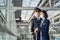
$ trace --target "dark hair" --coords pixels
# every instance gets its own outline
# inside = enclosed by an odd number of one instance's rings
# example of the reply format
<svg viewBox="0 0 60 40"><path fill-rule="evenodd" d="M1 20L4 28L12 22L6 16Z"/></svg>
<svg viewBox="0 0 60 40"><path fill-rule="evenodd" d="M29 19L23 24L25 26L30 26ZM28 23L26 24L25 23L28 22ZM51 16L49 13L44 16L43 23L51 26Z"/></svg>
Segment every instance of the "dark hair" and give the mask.
<svg viewBox="0 0 60 40"><path fill-rule="evenodd" d="M44 17L47 18L48 18L48 15L46 11L45 10L41 11L44 13Z"/></svg>
<svg viewBox="0 0 60 40"><path fill-rule="evenodd" d="M34 10L37 12L40 12L42 10L36 7Z"/></svg>

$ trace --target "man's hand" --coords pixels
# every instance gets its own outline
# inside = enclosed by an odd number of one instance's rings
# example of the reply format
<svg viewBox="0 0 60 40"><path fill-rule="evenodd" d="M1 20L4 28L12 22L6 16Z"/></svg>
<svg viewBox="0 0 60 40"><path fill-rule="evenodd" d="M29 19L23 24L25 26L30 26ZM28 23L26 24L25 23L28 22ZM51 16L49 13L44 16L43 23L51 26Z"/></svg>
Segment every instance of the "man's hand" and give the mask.
<svg viewBox="0 0 60 40"><path fill-rule="evenodd" d="M34 35L33 31L32 34L33 35Z"/></svg>
<svg viewBox="0 0 60 40"><path fill-rule="evenodd" d="M32 31L31 35L33 39L34 37L34 33Z"/></svg>
<svg viewBox="0 0 60 40"><path fill-rule="evenodd" d="M37 27L34 31L35 34L38 30L38 29Z"/></svg>

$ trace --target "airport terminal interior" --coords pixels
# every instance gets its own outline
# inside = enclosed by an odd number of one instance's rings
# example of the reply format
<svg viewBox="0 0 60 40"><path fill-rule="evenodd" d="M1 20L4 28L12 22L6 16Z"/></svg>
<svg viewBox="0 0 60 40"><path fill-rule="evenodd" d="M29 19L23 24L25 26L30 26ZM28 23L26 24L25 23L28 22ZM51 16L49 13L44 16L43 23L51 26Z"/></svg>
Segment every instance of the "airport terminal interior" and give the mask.
<svg viewBox="0 0 60 40"><path fill-rule="evenodd" d="M48 18L50 21L49 32L50 40L60 40L60 0L0 0L0 40L33 40L33 38L31 34L31 19L33 18L34 14L34 8L37 7L41 9L42 10L46 10L48 14Z"/></svg>

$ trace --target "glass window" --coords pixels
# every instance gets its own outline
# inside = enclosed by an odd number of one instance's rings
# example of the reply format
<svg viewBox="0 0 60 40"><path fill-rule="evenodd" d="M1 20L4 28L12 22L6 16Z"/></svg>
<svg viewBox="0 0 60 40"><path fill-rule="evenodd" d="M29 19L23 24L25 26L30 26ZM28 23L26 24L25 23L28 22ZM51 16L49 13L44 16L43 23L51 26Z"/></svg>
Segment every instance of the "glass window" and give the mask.
<svg viewBox="0 0 60 40"><path fill-rule="evenodd" d="M22 10L21 13L22 20L29 20L29 19L31 16L34 10Z"/></svg>
<svg viewBox="0 0 60 40"><path fill-rule="evenodd" d="M56 0L58 1L55 0L55 3L54 7L60 7L60 0Z"/></svg>
<svg viewBox="0 0 60 40"><path fill-rule="evenodd" d="M22 7L36 7L40 0L26 0L28 1L24 0L23 0L22 5Z"/></svg>
<svg viewBox="0 0 60 40"><path fill-rule="evenodd" d="M5 18L6 12L6 10L2 9L1 8L1 12Z"/></svg>
<svg viewBox="0 0 60 40"><path fill-rule="evenodd" d="M55 37L55 40L60 40L60 37Z"/></svg>
<svg viewBox="0 0 60 40"><path fill-rule="evenodd" d="M0 0L0 6L4 6L6 4L6 0Z"/></svg>
<svg viewBox="0 0 60 40"><path fill-rule="evenodd" d="M58 18L53 21L55 22L59 22L59 18Z"/></svg>

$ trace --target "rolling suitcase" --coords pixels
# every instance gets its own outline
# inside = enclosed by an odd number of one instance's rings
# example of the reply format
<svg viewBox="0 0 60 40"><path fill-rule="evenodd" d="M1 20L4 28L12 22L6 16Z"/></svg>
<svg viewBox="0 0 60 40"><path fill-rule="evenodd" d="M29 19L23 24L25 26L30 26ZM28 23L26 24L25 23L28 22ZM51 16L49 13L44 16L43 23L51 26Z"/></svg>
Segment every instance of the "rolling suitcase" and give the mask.
<svg viewBox="0 0 60 40"><path fill-rule="evenodd" d="M40 36L39 40L42 40L42 32L40 30ZM44 21L41 21L41 23L40 27L41 27ZM36 33L36 40L37 40L37 31Z"/></svg>
<svg viewBox="0 0 60 40"><path fill-rule="evenodd" d="M39 40L42 40L42 32L40 32L40 36ZM38 39L37 35L38 35L36 31L36 40Z"/></svg>
<svg viewBox="0 0 60 40"><path fill-rule="evenodd" d="M36 33L36 40L37 40L37 31Z"/></svg>

